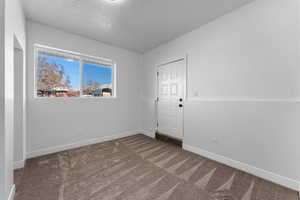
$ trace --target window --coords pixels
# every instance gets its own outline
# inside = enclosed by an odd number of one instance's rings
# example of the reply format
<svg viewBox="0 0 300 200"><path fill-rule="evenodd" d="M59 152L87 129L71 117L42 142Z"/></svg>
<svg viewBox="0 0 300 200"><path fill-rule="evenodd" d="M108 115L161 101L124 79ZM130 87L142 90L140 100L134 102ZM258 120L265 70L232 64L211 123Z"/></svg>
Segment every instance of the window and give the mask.
<svg viewBox="0 0 300 200"><path fill-rule="evenodd" d="M112 77L113 71L111 67L108 67L100 65L99 64L87 62L83 64L83 95L86 96L112 96Z"/></svg>
<svg viewBox="0 0 300 200"><path fill-rule="evenodd" d="M35 50L36 55L35 78L36 79L35 92L37 97L110 97L115 96L114 85L114 79L115 81L114 72L115 66L112 61L105 59L88 56L77 53L72 53L65 51L36 45Z"/></svg>

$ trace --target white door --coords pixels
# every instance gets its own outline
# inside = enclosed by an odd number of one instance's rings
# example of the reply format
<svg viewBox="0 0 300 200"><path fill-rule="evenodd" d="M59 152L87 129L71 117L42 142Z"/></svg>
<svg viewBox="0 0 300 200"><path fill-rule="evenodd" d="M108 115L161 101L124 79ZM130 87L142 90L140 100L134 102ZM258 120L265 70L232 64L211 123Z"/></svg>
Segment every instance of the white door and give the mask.
<svg viewBox="0 0 300 200"><path fill-rule="evenodd" d="M185 96L185 81L186 77L185 72L185 60L183 59L181 60L175 61L158 67L158 88L157 111L157 116L158 124L157 131L162 134L179 139L183 139L183 103Z"/></svg>

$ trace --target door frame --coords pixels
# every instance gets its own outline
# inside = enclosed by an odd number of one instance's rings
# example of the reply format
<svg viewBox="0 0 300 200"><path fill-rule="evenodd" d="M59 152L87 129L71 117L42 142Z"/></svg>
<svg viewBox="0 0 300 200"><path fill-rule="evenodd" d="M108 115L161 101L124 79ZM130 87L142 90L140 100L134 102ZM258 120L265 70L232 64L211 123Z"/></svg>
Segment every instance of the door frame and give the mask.
<svg viewBox="0 0 300 200"><path fill-rule="evenodd" d="M183 118L182 125L183 123L182 134L183 136L182 141L184 140L185 126L184 128L185 113L184 115L185 109L185 104L187 97L187 89L188 71L188 54L184 54L186 55L174 57L169 59L165 59L165 61L160 63L156 65L155 76L156 80L155 81L156 85L155 90L156 90L155 95L156 93L155 102L155 133L158 132L158 124L159 126L158 117L158 105L159 87L159 78L158 80L159 72L159 68L172 63L178 62L183 60L184 62L184 76L185 80L183 81L184 87L183 85L184 91L183 100L182 105L183 103L183 109L182 116L183 114L182 120Z"/></svg>

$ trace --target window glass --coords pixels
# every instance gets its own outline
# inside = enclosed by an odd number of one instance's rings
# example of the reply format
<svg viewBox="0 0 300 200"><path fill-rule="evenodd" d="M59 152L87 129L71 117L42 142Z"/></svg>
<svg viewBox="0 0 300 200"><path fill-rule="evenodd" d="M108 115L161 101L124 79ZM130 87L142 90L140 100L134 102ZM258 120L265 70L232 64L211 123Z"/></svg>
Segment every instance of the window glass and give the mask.
<svg viewBox="0 0 300 200"><path fill-rule="evenodd" d="M83 95L86 96L92 97L105 96L113 96L113 71L111 67L104 66L92 64L83 64Z"/></svg>
<svg viewBox="0 0 300 200"><path fill-rule="evenodd" d="M80 62L74 59L61 56L57 56L40 51L39 51L37 56L36 77L36 91L38 97L76 97L80 96Z"/></svg>
<svg viewBox="0 0 300 200"><path fill-rule="evenodd" d="M114 66L113 62L106 59L102 59L77 53L71 53L61 50L56 50L48 48L36 46L36 64L35 68L36 90L35 92L37 97L110 97L115 95L114 87Z"/></svg>

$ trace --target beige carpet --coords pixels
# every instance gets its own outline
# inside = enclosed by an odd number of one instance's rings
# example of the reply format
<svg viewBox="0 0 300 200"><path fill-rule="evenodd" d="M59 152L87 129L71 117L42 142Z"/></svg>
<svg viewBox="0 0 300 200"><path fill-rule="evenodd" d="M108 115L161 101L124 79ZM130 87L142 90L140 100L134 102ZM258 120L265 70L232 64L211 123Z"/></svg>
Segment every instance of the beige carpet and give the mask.
<svg viewBox="0 0 300 200"><path fill-rule="evenodd" d="M137 135L129 137L54 154L28 160L24 169L16 171L15 181L17 187L16 200L298 200L298 194L294 191L284 188L240 171L215 162L183 150L175 146L161 142L142 135Z"/></svg>

